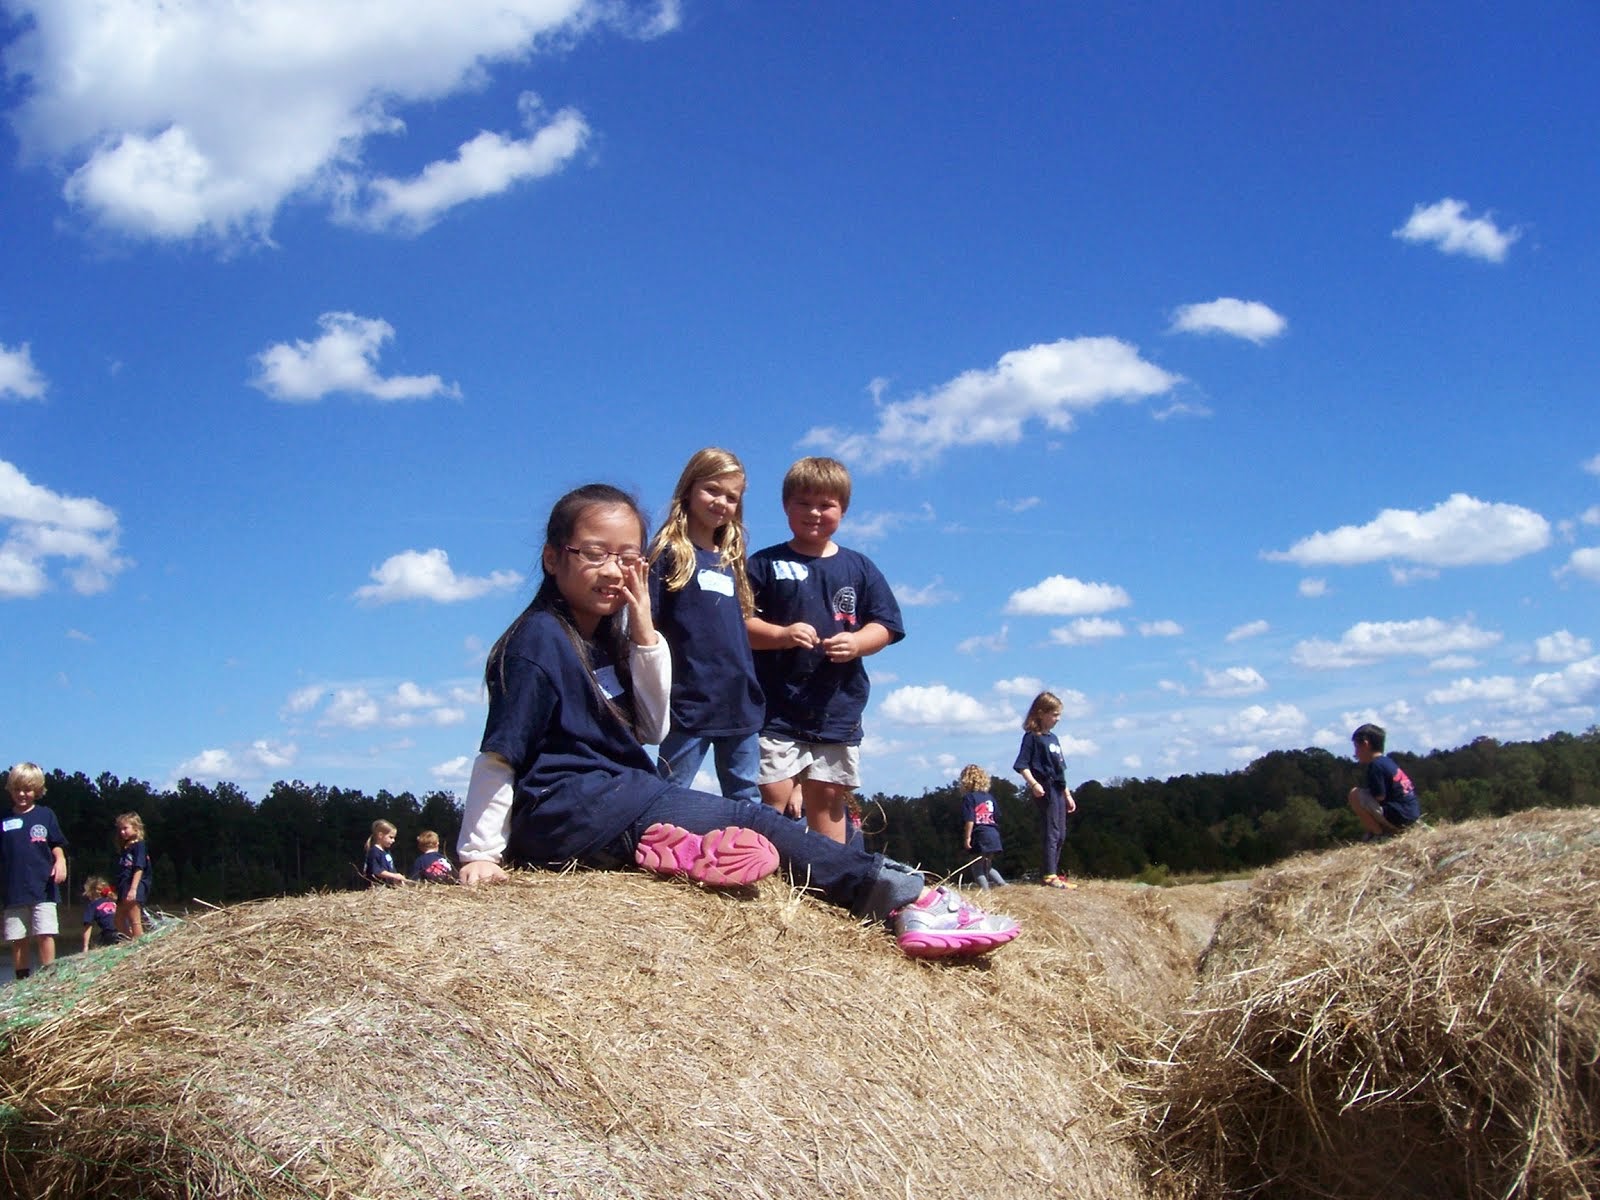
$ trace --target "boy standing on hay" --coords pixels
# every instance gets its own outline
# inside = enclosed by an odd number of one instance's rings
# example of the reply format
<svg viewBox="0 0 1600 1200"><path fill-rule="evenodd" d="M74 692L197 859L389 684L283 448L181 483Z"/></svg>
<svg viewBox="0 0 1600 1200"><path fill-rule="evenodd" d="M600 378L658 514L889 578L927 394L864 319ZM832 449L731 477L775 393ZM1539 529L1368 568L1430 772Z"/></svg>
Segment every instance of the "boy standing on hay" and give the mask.
<svg viewBox="0 0 1600 1200"><path fill-rule="evenodd" d="M54 812L36 803L46 790L43 771L36 763L24 762L13 766L6 777L13 812L0 823L0 867L4 888L4 936L11 945L15 978L28 978L30 942L39 968L53 964L58 921L59 886L66 881L65 839Z"/></svg>
<svg viewBox="0 0 1600 1200"><path fill-rule="evenodd" d="M1365 841L1390 836L1402 831L1420 818L1420 804L1412 781L1385 751L1386 731L1376 724L1366 723L1357 728L1352 735L1355 758L1364 767L1363 783L1349 791L1348 802L1366 831Z"/></svg>

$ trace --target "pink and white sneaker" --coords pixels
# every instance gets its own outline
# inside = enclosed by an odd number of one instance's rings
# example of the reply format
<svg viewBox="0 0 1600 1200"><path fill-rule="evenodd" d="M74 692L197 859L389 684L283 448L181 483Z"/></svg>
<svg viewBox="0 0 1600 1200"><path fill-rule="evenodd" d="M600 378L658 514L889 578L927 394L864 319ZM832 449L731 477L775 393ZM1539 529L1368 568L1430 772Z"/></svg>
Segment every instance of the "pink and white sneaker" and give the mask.
<svg viewBox="0 0 1600 1200"><path fill-rule="evenodd" d="M773 874L779 864L778 852L767 838L754 830L740 827L724 827L700 836L675 825L659 823L646 828L636 848L635 859L641 868L658 874L681 877L709 886L745 886Z"/></svg>
<svg viewBox="0 0 1600 1200"><path fill-rule="evenodd" d="M930 891L919 900L898 910L894 917L898 945L907 955L917 958L937 958L979 955L1004 945L1020 933L1019 923L1011 918L988 914L966 901L954 890L941 886Z"/></svg>

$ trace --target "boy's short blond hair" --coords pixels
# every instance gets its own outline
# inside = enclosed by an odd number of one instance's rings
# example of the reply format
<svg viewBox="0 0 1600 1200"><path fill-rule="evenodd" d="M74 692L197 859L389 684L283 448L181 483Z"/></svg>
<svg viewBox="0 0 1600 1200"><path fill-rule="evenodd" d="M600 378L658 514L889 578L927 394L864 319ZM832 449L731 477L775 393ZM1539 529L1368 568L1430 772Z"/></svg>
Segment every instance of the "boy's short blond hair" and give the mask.
<svg viewBox="0 0 1600 1200"><path fill-rule="evenodd" d="M10 768L7 774L7 792L14 795L25 787L41 795L45 792L45 774L38 764L30 762L19 762Z"/></svg>
<svg viewBox="0 0 1600 1200"><path fill-rule="evenodd" d="M797 495L804 493L823 495L837 500L842 511L848 510L851 495L852 483L848 469L840 461L826 457L807 457L799 460L790 467L784 478L782 488L782 501L786 504Z"/></svg>
<svg viewBox="0 0 1600 1200"><path fill-rule="evenodd" d="M967 792L988 792L992 781L990 773L977 764L968 764L961 772L959 778L960 787Z"/></svg>
<svg viewBox="0 0 1600 1200"><path fill-rule="evenodd" d="M416 841L419 851L430 852L438 849L440 842L439 834L430 830L424 830L417 835Z"/></svg>

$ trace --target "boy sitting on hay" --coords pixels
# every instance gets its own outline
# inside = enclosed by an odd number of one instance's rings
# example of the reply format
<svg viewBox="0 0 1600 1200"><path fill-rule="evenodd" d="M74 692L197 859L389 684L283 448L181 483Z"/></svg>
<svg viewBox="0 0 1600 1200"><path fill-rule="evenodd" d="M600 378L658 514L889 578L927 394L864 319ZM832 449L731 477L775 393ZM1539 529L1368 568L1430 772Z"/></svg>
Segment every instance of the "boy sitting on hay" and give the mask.
<svg viewBox="0 0 1600 1200"><path fill-rule="evenodd" d="M1366 831L1365 840L1391 836L1414 824L1420 818L1420 806L1414 786L1403 770L1385 753L1386 731L1376 724L1366 723L1357 728L1352 735L1355 757L1364 768L1363 783L1349 791L1348 802Z"/></svg>

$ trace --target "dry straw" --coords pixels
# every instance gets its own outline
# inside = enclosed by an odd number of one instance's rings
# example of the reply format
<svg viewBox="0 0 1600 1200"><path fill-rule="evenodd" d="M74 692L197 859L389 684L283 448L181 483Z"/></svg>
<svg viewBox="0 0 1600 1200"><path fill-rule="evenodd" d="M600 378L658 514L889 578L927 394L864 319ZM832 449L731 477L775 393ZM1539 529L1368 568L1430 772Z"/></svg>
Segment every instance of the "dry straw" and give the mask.
<svg viewBox="0 0 1600 1200"><path fill-rule="evenodd" d="M1573 1200L1600 1192L1600 812L1541 812L1412 833L1393 841L1293 863L1256 881L1246 902L1220 924L1191 1008L1146 1081L1149 1121L1164 1159L1202 1197L1253 1191L1262 1197L1510 1198Z"/></svg>
<svg viewBox="0 0 1600 1200"><path fill-rule="evenodd" d="M492 889L415 888L277 900L211 913L132 949L91 953L18 987L1 1010L0 1098L10 1116L0 1131L0 1190L38 1197L396 1198L568 1196L915 1197L1153 1197L1127 1118L1117 1047L1152 1036L1186 992L1220 903L1213 894L1089 884L1074 894L1018 887L997 895L1027 924L1024 938L976 965L920 964L902 958L887 936L770 880L749 897L725 897L627 872L526 875Z"/></svg>

